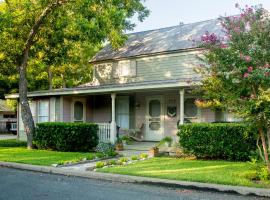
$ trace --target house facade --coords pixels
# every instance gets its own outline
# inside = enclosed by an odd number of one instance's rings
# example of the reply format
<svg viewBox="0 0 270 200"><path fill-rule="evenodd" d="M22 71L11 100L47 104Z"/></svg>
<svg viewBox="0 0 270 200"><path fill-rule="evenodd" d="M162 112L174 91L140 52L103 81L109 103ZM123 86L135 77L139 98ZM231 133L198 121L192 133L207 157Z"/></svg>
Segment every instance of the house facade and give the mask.
<svg viewBox="0 0 270 200"><path fill-rule="evenodd" d="M224 113L217 112L210 109L203 109L197 108L194 102L197 97L192 92L195 84L200 84L201 77L195 70L200 64L201 49L197 48L192 39L198 39L207 31L222 34L220 25L217 19L207 21L172 27L161 29L129 34L125 45L116 51L109 45L105 46L90 62L93 66L93 81L75 88L70 88L31 92L28 94L30 101L30 105L33 117L36 123L45 122L91 122L98 123L100 128L99 135L102 140L107 140L114 143L118 132L124 132L132 129L141 131L141 139L147 141L158 141L167 136L175 137L177 132L177 125L187 122L209 122L229 120L229 116L224 115ZM25 136L20 114L20 107L18 107L19 115L18 130L19 138L24 140ZM17 94L12 95L8 95L7 98L18 98Z"/></svg>
<svg viewBox="0 0 270 200"><path fill-rule="evenodd" d="M0 133L11 133L11 132L15 134L17 130L17 116L15 111L10 108L4 100L0 100Z"/></svg>

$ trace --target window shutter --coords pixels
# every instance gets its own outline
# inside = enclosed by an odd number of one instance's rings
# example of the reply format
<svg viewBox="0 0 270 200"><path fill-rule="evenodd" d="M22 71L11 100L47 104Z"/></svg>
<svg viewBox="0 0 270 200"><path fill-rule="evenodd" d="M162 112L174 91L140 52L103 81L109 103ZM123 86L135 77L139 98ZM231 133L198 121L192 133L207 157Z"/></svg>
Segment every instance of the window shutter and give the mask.
<svg viewBox="0 0 270 200"><path fill-rule="evenodd" d="M120 68L118 64L119 63L114 62L116 63L113 63L113 78L118 78L120 75Z"/></svg>
<svg viewBox="0 0 270 200"><path fill-rule="evenodd" d="M131 60L130 67L130 76L132 77L136 76L137 68L137 64L136 60Z"/></svg>

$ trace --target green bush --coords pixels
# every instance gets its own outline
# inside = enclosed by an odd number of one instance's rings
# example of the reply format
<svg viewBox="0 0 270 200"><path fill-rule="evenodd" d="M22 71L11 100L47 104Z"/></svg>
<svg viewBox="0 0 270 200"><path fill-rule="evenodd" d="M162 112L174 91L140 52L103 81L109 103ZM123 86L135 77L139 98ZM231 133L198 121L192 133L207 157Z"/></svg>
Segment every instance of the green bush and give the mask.
<svg viewBox="0 0 270 200"><path fill-rule="evenodd" d="M97 133L98 129L98 125L90 123L74 123L52 122L47 122L45 123L41 123L37 124L37 125L34 137L34 142L39 149L49 149L61 151L77 151L86 152L91 150L98 145L98 137Z"/></svg>
<svg viewBox="0 0 270 200"><path fill-rule="evenodd" d="M96 152L101 153L104 155L109 155L111 156L113 154L115 146L110 143L101 142L99 143L98 144L96 148Z"/></svg>
<svg viewBox="0 0 270 200"><path fill-rule="evenodd" d="M248 160L251 153L253 151L256 149L256 129L244 123L196 123L192 124L188 124L180 125L179 128L178 135L180 139L180 145L186 153L190 153L194 155L199 158L222 159L228 160L243 161Z"/></svg>

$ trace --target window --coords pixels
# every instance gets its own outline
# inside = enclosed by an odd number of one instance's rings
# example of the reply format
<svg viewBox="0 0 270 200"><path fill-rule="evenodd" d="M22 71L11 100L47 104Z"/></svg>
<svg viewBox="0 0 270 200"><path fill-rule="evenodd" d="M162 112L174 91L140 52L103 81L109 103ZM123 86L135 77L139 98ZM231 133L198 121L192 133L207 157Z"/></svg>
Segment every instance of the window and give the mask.
<svg viewBox="0 0 270 200"><path fill-rule="evenodd" d="M129 97L124 97L124 96L122 97L118 97L116 100L116 122L119 127L123 129L129 129Z"/></svg>
<svg viewBox="0 0 270 200"><path fill-rule="evenodd" d="M44 122L48 122L49 120L49 101L47 100L41 100L40 102L39 100L38 107L38 121L39 123Z"/></svg>
<svg viewBox="0 0 270 200"><path fill-rule="evenodd" d="M197 116L198 110L196 105L195 104L195 99L191 98L187 99L186 98L184 105L184 111L185 117L190 118L198 117Z"/></svg>
<svg viewBox="0 0 270 200"><path fill-rule="evenodd" d="M79 101L75 101L74 106L74 122L83 122L84 114L83 115L84 109L83 103Z"/></svg>
<svg viewBox="0 0 270 200"><path fill-rule="evenodd" d="M11 114L5 114L4 113L3 118L16 118L16 116Z"/></svg>
<svg viewBox="0 0 270 200"><path fill-rule="evenodd" d="M71 121L76 122L85 122L86 118L85 120L86 114L86 100L83 98L76 98L72 100L71 109Z"/></svg>
<svg viewBox="0 0 270 200"><path fill-rule="evenodd" d="M122 60L124 61L119 61L115 66L114 78L125 77L129 77L136 76L136 61L134 60Z"/></svg>
<svg viewBox="0 0 270 200"><path fill-rule="evenodd" d="M29 104L33 119L36 124L36 113L37 115L36 110L36 101L30 101Z"/></svg>

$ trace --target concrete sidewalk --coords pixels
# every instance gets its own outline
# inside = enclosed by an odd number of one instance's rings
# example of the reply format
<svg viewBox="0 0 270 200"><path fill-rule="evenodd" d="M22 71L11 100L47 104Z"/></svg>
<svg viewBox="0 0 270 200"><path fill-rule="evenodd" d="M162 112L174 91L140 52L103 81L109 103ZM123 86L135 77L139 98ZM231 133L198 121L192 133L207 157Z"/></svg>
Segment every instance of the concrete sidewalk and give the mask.
<svg viewBox="0 0 270 200"><path fill-rule="evenodd" d="M170 187L186 188L191 189L204 190L220 192L232 193L244 195L251 195L265 197L270 197L270 189L254 188L250 187L234 186L213 184L193 182L180 181L163 179L144 177L138 177L134 176L113 174L101 173L90 171L83 171L66 169L60 168L41 166L39 166L24 164L5 162L0 162L0 167L7 167L19 169L39 172L56 174L70 176L74 176L94 179L126 183L144 184L155 185Z"/></svg>

